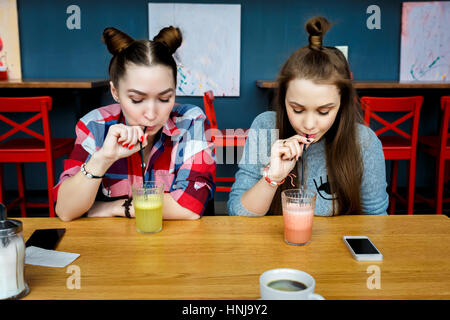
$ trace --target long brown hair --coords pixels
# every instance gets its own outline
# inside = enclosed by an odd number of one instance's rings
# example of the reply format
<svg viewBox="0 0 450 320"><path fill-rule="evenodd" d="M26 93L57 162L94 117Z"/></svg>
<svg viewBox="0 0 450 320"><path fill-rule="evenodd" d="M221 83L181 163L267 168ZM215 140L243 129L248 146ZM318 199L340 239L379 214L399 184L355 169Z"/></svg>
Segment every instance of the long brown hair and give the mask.
<svg viewBox="0 0 450 320"><path fill-rule="evenodd" d="M146 40L135 40L127 34L113 27L109 27L105 29L102 36L102 40L106 45L109 51L113 56L109 65L109 72L110 78L116 88L118 88L119 81L125 74L127 64L131 63L137 65L149 66L162 65L169 67L173 72L174 85L176 85L177 71L177 65L172 55L173 55L182 42L182 35L180 29L172 26L161 29L152 41Z"/></svg>
<svg viewBox="0 0 450 320"><path fill-rule="evenodd" d="M297 134L288 120L285 102L285 97L290 80L299 79L311 80L315 83L336 85L341 95L340 108L332 126L324 136L325 142L327 175L331 191L335 196L332 207L333 215L361 213L361 200L360 189L363 171L361 154L357 136L357 124L362 122L357 95L352 83L350 69L346 59L340 51L333 47L326 47L322 45L323 36L331 27L330 21L323 17L314 17L307 22L306 29L309 35L309 45L294 51L282 67L277 79L278 87L275 97L276 117L276 126L279 131L279 139L285 139ZM292 188L290 179L286 179L285 183L279 187L272 202L270 212L275 213L281 213L281 192L286 189ZM297 164L292 172L297 174ZM298 176L296 182L298 186Z"/></svg>

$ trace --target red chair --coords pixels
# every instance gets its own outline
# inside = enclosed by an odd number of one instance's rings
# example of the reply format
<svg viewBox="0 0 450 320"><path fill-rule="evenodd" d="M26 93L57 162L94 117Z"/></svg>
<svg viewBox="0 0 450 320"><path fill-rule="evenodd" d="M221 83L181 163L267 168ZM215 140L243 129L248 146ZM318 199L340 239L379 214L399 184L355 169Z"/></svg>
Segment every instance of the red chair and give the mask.
<svg viewBox="0 0 450 320"><path fill-rule="evenodd" d="M419 141L423 146L423 150L427 153L435 157L437 161L436 168L436 192L435 199L429 199L417 194L418 199L423 201L432 207L436 208L436 214L442 214L443 204L450 202L450 198L443 199L445 168L446 160L450 160L450 140L449 142L450 134L449 130L450 112L450 96L445 97L441 97L441 109L443 113L441 119L440 136L427 136L419 137Z"/></svg>
<svg viewBox="0 0 450 320"><path fill-rule="evenodd" d="M6 206L9 209L20 204L21 214L22 217L26 217L26 207L49 207L49 217L55 217L53 194L52 196L52 189L55 181L54 164L54 159L58 158L72 151L75 139L71 138L51 138L51 133L48 113L51 109L52 105L52 101L51 97L43 96L45 97L32 97L10 98L0 97L0 121L12 126L12 129L0 135L0 202L4 203L3 190L4 186L3 182L3 163L16 163L19 197ZM25 192L25 186L23 170L23 164L29 162L45 162L47 169L48 199L48 203L31 203L26 201ZM18 123L6 117L5 113L32 113L35 115L22 123ZM42 125L43 134L33 130L29 126L39 120ZM33 137L31 138L9 138L21 131Z"/></svg>
<svg viewBox="0 0 450 320"><path fill-rule="evenodd" d="M407 211L409 215L413 214L415 184L416 170L416 161L418 130L420 111L423 101L423 97L419 96L413 97L386 98L378 97L361 97L361 104L364 114L364 121L369 127L371 119L375 120L385 126L375 132L381 141L383 148L385 159L393 161L391 171L391 196L389 214L395 214L396 199L407 204ZM397 190L398 160L409 160L407 200L398 194ZM407 113L391 123L382 118L374 112L390 113L388 112L396 112ZM412 121L409 132L406 132L398 127L402 123L409 119ZM381 134L391 130L399 134L387 136Z"/></svg>
<svg viewBox="0 0 450 320"><path fill-rule="evenodd" d="M248 129L244 130L240 129L221 129L223 130L218 129L215 113L213 102L214 100L214 96L212 91L205 92L203 97L204 105L206 116L210 123L211 129L212 140L216 147L244 147L248 132ZM224 182L229 184L235 181L235 177L216 177L216 182ZM216 189L217 192L230 192L231 188L230 186L217 186Z"/></svg>

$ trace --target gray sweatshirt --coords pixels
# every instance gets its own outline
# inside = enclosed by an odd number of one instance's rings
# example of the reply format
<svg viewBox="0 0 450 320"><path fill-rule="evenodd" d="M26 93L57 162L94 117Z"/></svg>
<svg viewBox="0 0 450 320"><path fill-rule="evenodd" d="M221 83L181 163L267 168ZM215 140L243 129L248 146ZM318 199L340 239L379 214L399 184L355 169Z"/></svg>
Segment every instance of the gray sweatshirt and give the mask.
<svg viewBox="0 0 450 320"><path fill-rule="evenodd" d="M268 111L257 116L251 126L236 176L236 180L232 187L227 204L229 215L236 216L260 216L243 208L241 201L242 195L263 177L263 169L269 163L271 146L278 138L278 132L275 128L276 113L272 111ZM364 169L361 184L361 206L364 214L386 214L388 202L385 161L381 143L375 133L366 126L359 124L358 131ZM324 138L315 143L311 144L305 153L305 187L316 192L315 216L332 216L332 201L333 195L328 194L329 190L328 184ZM299 171L299 182L301 173Z"/></svg>

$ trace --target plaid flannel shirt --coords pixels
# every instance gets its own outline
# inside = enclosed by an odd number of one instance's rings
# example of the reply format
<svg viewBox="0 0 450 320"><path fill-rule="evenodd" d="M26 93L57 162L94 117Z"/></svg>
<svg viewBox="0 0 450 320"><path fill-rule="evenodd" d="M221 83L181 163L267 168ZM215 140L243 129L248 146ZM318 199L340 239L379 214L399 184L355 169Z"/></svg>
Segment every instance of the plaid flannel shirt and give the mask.
<svg viewBox="0 0 450 320"><path fill-rule="evenodd" d="M215 190L215 181L216 162L213 150L213 142L205 136L205 130L209 130L209 125L203 112L200 108L192 105L177 105L173 109L166 123L156 138L145 168L145 181L152 180L164 184L164 192L169 194L182 206L202 216L209 200L213 198ZM93 110L79 120L76 126L76 140L74 148L70 156L64 163L64 170L61 175L58 183L53 189L56 202L59 186L63 181L79 172L82 164L88 161L94 152L100 149L111 125L121 123L126 124L119 104L113 104ZM138 151L129 157L117 160L106 172L100 188L104 196L111 198L131 196L131 186L135 184L142 184L142 179L141 159Z"/></svg>

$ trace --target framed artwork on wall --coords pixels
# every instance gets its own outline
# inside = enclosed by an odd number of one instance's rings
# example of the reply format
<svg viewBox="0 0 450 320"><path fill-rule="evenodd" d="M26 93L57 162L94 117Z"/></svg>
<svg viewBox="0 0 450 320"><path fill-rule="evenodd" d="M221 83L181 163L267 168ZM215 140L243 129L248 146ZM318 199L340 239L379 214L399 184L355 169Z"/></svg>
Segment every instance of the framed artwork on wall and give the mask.
<svg viewBox="0 0 450 320"><path fill-rule="evenodd" d="M432 1L430 2L404 2L402 9L401 53L400 62L400 81L429 81L450 82L450 1Z"/></svg>
<svg viewBox="0 0 450 320"><path fill-rule="evenodd" d="M149 3L148 7L149 27L149 39L152 39L163 28L171 25L180 28L183 36L183 42L174 55L178 68L177 96L203 96L204 92L212 90L215 96L240 96L240 60L241 6L233 4L196 4L174 3Z"/></svg>

